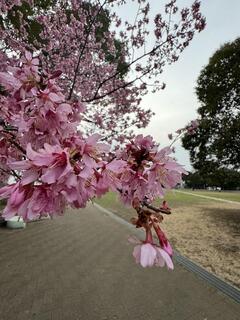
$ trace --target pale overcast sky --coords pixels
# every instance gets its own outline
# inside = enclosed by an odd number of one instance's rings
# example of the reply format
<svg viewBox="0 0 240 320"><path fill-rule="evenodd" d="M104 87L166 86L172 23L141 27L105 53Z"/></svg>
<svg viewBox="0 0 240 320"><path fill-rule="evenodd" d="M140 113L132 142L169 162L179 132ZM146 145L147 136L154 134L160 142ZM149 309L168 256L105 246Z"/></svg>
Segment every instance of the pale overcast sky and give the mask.
<svg viewBox="0 0 240 320"><path fill-rule="evenodd" d="M182 127L197 116L196 110L198 106L198 102L194 93L194 88L201 69L207 64L210 57L223 43L236 39L240 34L240 0L202 0L202 11L207 20L207 25L204 31L197 35L186 50L181 55L179 60L172 65L164 69L161 80L167 84L165 90L154 94L148 94L143 100L142 105L149 107L157 114L152 119L151 124L145 129L139 130L145 134L151 134L163 147L170 143L166 135ZM187 169L191 168L189 160L188 152L179 145L182 143L177 143L175 156L181 164L185 165ZM162 4L166 2L162 0L151 0L150 3L154 10L158 8L162 8ZM179 7L190 5L194 1L186 0L177 0Z"/></svg>

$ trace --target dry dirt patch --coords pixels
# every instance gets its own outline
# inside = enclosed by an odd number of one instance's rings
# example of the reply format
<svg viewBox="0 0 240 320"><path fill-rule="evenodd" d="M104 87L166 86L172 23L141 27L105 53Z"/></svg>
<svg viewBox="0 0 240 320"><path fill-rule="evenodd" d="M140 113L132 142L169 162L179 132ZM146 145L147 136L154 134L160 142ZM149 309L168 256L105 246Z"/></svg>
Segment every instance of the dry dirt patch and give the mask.
<svg viewBox="0 0 240 320"><path fill-rule="evenodd" d="M240 205L212 202L210 203L194 205L190 207L180 207L175 209L172 216L164 219L163 227L169 236L170 240L176 249L183 255L188 257L209 271L212 272L221 278L240 288Z"/></svg>

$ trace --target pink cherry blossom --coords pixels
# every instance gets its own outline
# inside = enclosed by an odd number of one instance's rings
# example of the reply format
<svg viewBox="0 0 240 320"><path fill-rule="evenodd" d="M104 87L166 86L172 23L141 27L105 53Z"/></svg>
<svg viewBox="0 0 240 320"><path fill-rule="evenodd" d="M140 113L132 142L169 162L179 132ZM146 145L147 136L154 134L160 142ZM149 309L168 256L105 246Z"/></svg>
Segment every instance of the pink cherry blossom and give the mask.
<svg viewBox="0 0 240 320"><path fill-rule="evenodd" d="M101 152L108 152L110 148L110 146L104 143L101 143L97 141L102 137L98 134L93 134L84 141L83 140L80 146L81 149L80 152L81 156L82 154L83 162L84 162L86 166L93 167L95 166L97 157Z"/></svg>
<svg viewBox="0 0 240 320"><path fill-rule="evenodd" d="M15 77L12 74L4 72L0 72L0 82L5 89L8 90L16 90L20 88L21 86L21 82Z"/></svg>
<svg viewBox="0 0 240 320"><path fill-rule="evenodd" d="M186 173L183 167L176 162L170 155L172 151L170 147L160 149L150 136L146 137L146 138L139 134L131 143L127 144L126 148L123 152L118 152L118 157L123 159L128 162L128 166L121 176L122 190L120 197L124 203L130 203L136 197L143 201L145 197L147 197L152 200L158 196L163 197L166 191L176 186L181 180L182 174Z"/></svg>
<svg viewBox="0 0 240 320"><path fill-rule="evenodd" d="M135 258L136 263L141 265L143 267L151 267L155 266L162 267L167 266L167 268L173 270L174 268L171 257L168 254L168 253L155 244L151 242L142 242L140 241L136 238L132 236L128 238L128 241L134 244L138 244L134 247L133 253L133 257Z"/></svg>
<svg viewBox="0 0 240 320"><path fill-rule="evenodd" d="M158 213L168 209L160 207L151 211L145 210L153 201L180 182L185 170L171 156L172 148L161 149L151 136L135 135L133 129L146 127L153 115L153 111L144 109L140 105L142 97L147 94L150 87L148 83L151 78L153 91L164 89L165 84L161 83L158 78L167 63L175 62L196 33L204 30L205 20L200 11L200 3L196 0L192 6L179 11L174 0L165 5L165 14L153 13L148 3L144 0L134 0L141 7L133 24L120 18L115 10L116 6L126 6L131 2L118 0L101 2L93 0L88 7L81 1L70 1L66 2L56 1L49 3L47 9L40 3L35 3L31 0L1 0L0 10L3 14L0 26L1 42L0 57L1 61L0 72L0 182L6 184L9 177L15 182L0 188L0 199L8 200L2 215L7 219L17 215L28 221L46 215L61 215L67 206L83 209L91 199L102 195L109 190L116 192L124 203L133 206L138 215L136 226L146 229L146 241L138 243L134 250L134 257L143 267L166 264L168 268L173 269L171 258L172 252L171 246L159 226L162 219ZM159 245L153 243L151 231L155 231L159 240ZM150 31L153 37L153 46L148 46L147 36ZM189 127L180 130L191 131L196 129L196 123L192 122ZM26 17L22 6L29 6L33 9ZM15 24L10 17L14 17L17 13L19 23ZM106 23L103 29L102 22L105 18ZM32 25L37 26L33 33Z"/></svg>
<svg viewBox="0 0 240 320"><path fill-rule="evenodd" d="M45 183L51 184L56 182L58 180L63 178L73 172L73 169L69 161L69 155L67 149L63 149L59 146L53 146L45 144L43 149L41 149L37 152L33 151L31 146L32 145L28 144L27 149L27 154L28 160L25 160L16 162L12 162L10 165L12 169L18 169L26 170L23 177L22 181L23 185L28 184L34 181L41 176L41 181Z"/></svg>
<svg viewBox="0 0 240 320"><path fill-rule="evenodd" d="M136 246L135 247L133 253L134 258L135 258L137 264L141 264L142 267L151 267L155 264L157 253L156 249L155 248L152 244L148 243L144 243Z"/></svg>
<svg viewBox="0 0 240 320"><path fill-rule="evenodd" d="M9 219L16 215L22 215L19 211L22 207L28 198L29 199L30 199L32 190L31 186L22 186L18 181L18 183L10 185L7 186L0 189L0 199L8 199L7 204L3 211L3 217L7 219ZM27 220L25 215L25 213L23 217L26 221Z"/></svg>
<svg viewBox="0 0 240 320"><path fill-rule="evenodd" d="M126 161L114 159L108 163L103 161L100 165L101 171L95 171L96 183L96 195L98 196L103 194L110 189L116 192L121 189L122 184L119 178L127 165Z"/></svg>
<svg viewBox="0 0 240 320"><path fill-rule="evenodd" d="M2 26L9 24L9 28L0 28L3 45L1 51L4 65L16 65L18 54L23 53L22 62L29 73L34 73L41 66L48 70L49 75L54 75L56 70L61 70L62 74L59 82L66 95L72 98L78 95L83 101L92 103L91 108L86 109L85 116L87 123L86 129L90 135L96 126L107 139L118 141L120 134L126 140L131 134L132 126L140 128L148 124L153 114L150 109L146 110L140 107L141 99L152 87L154 91L163 89L164 84L159 81L159 77L167 64L176 61L181 53L189 44L198 32L202 31L205 26L205 20L200 11L200 2L196 1L188 8L179 8L175 0L166 4L165 12L162 14L153 10L145 0L132 0L141 6L141 10L137 14L133 12L133 16L136 16L135 24L118 15L115 9L117 5L121 7L120 12L127 12L131 7L131 1L107 1L100 5L99 1L91 0L91 17L98 16L102 10L107 10L110 27L102 31L100 39L96 31L99 27L99 19L94 19L87 38L85 26L89 18L89 10L79 1L68 1L68 10L65 9L65 2L55 1L50 3L48 9L42 8L40 2L34 12L34 16L19 15L20 22L20 28L9 20L8 16L14 16L15 12L21 12L23 1L19 0L11 1L1 0L0 9L4 13ZM40 33L31 41L33 34L29 37L30 21L34 21L35 25L39 26ZM126 68L131 71L125 75L132 75L130 79L122 74L118 63L126 63ZM120 51L116 44L116 33L120 42L124 44ZM77 64L79 57L79 47L83 48L80 64ZM148 77L152 78L154 86L148 86ZM31 0L25 0L26 5L34 6ZM152 46L149 46L148 36L153 38ZM108 54L119 59L108 59ZM75 76L74 85L71 89L73 76ZM76 13L69 16L69 10ZM109 136L109 128L114 128Z"/></svg>

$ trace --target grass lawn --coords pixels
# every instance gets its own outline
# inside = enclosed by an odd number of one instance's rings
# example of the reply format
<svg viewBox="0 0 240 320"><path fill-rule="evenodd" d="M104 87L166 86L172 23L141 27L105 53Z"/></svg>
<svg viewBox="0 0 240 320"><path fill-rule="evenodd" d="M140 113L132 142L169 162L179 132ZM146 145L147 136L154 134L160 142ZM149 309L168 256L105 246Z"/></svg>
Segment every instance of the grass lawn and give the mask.
<svg viewBox="0 0 240 320"><path fill-rule="evenodd" d="M183 209L190 208L188 209L199 207L205 207L209 205L214 205L214 204L226 207L229 205L212 199L197 197L193 195L184 193L177 192L173 190L167 193L164 199L166 200L170 208L172 208L173 212ZM108 209L114 213L129 221L132 216L136 216L136 211L130 207L123 205L119 199L117 193L110 192L99 199L93 200L100 205ZM209 196L213 197L218 198L240 202L240 192L233 193L227 192L194 191L187 189L185 189L182 191L196 194ZM160 199L155 202L156 207L160 206L162 199Z"/></svg>
<svg viewBox="0 0 240 320"><path fill-rule="evenodd" d="M214 191L196 190L192 191L191 189L185 189L182 191L187 192L189 192L201 195L203 195L218 198L227 200L240 202L240 192L238 191L231 191L233 192L228 191L224 191L218 192Z"/></svg>
<svg viewBox="0 0 240 320"><path fill-rule="evenodd" d="M174 190L167 193L164 199L167 201L169 206L174 209L176 208L189 206L213 202L215 200L201 198L199 197L195 197L189 194L189 195L176 192ZM135 210L126 207L120 202L116 193L110 192L104 196L100 199L95 199L94 201L100 205L108 209L113 211L115 213L119 213L124 212L130 214L130 213L135 215ZM160 205L162 201L160 198L157 202L156 200L156 206Z"/></svg>
<svg viewBox="0 0 240 320"><path fill-rule="evenodd" d="M173 191L168 192L164 198L167 202L169 206L172 210L172 213L176 213L179 210L185 210L187 207L189 211L198 206L199 207L216 202L215 200L207 199L177 192ZM135 210L133 208L125 206L119 199L117 194L113 192L109 192L100 199L95 199L94 201L103 207L107 209L129 222L131 218L137 215ZM160 200L155 201L155 206L158 207L162 204L162 199L158 199Z"/></svg>
<svg viewBox="0 0 240 320"><path fill-rule="evenodd" d="M172 190L167 193L164 199L168 202L170 207L175 208L181 207L184 206L184 207L188 206L201 204L211 202L215 200L200 198L202 197L194 197L193 195L189 194L189 195L177 192L174 190Z"/></svg>
<svg viewBox="0 0 240 320"><path fill-rule="evenodd" d="M99 199L98 198L94 199L94 201L103 207L108 209L115 213L120 214L122 217L121 213L125 212L126 214L127 212L127 216L131 216L134 214L135 216L135 210L129 207L124 206L119 200L117 194L113 192L108 192L108 193Z"/></svg>

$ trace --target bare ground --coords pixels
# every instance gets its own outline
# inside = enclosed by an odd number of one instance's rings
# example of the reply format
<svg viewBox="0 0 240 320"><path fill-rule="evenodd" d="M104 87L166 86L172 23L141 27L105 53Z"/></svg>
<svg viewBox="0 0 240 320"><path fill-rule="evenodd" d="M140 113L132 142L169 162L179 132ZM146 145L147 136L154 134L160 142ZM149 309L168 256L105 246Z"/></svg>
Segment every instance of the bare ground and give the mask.
<svg viewBox="0 0 240 320"><path fill-rule="evenodd" d="M209 271L215 274L226 281L240 288L240 205L213 202L199 205L193 205L191 207L181 207L174 210L172 217L165 217L163 224L163 228L169 236L170 241L181 254L188 257Z"/></svg>
<svg viewBox="0 0 240 320"><path fill-rule="evenodd" d="M172 215L164 217L162 228L166 233L170 241L179 252L207 270L213 273L222 279L240 288L240 204L232 204L214 201L203 201L196 203L192 202L186 205L175 204L176 207L173 206ZM133 210L125 208L117 202L109 201L109 205L99 203L106 207L117 215L128 221L136 214Z"/></svg>

